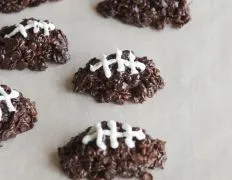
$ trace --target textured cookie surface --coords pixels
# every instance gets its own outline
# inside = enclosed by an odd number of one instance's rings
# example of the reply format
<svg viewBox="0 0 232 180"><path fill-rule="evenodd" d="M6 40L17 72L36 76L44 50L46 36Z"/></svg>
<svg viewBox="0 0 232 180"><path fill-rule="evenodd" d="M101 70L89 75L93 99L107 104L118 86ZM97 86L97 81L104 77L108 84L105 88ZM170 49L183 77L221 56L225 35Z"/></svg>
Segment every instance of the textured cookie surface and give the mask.
<svg viewBox="0 0 232 180"><path fill-rule="evenodd" d="M174 27L180 27L189 22L190 16L188 4L186 0L105 0L97 5L97 11L105 17L112 17L118 19L124 23L134 25L140 27L149 26L156 29L163 29L165 26L165 24L170 24Z"/></svg>
<svg viewBox="0 0 232 180"><path fill-rule="evenodd" d="M37 120L36 115L37 117L37 112L35 107L35 103L30 101L30 99L24 97L23 94L5 85L0 85L0 141L4 141L10 138L12 138L19 134L29 130L33 128L34 124Z"/></svg>
<svg viewBox="0 0 232 180"><path fill-rule="evenodd" d="M123 51L118 50L116 54L112 54L101 59L94 58L90 60L87 64L85 68L80 68L75 74L73 81L74 87L74 91L91 95L99 102L111 102L119 104L123 104L127 101L135 103L140 103L144 102L147 98L151 98L158 90L163 88L164 84L162 77L159 74L159 70L155 66L154 62L146 57L135 57L134 53L127 50ZM104 62L104 66L102 66L102 62Z"/></svg>
<svg viewBox="0 0 232 180"><path fill-rule="evenodd" d="M164 164L167 159L165 149L165 142L158 139L154 139L143 130L139 128L130 126L126 124L122 124L114 121L103 121L85 130L84 132L73 138L65 146L58 149L62 170L71 178L75 180L85 178L92 180L102 179L107 180L113 179L117 176L128 178L141 178L145 180L152 180L152 175L147 172L148 169L163 168Z"/></svg>
<svg viewBox="0 0 232 180"><path fill-rule="evenodd" d="M49 1L53 2L55 1L59 1L57 0L1 0L0 3L0 12L5 13L19 12L20 11L27 7L32 7L40 5L42 3Z"/></svg>
<svg viewBox="0 0 232 180"><path fill-rule="evenodd" d="M53 24L48 21L40 21L31 17L30 19L25 19L17 25L3 27L0 31L0 68L9 70L13 69L17 69L21 70L27 68L37 71L41 71L47 69L47 62L62 64L66 63L70 57L68 51L68 43L67 39L65 35L61 30L57 29Z"/></svg>

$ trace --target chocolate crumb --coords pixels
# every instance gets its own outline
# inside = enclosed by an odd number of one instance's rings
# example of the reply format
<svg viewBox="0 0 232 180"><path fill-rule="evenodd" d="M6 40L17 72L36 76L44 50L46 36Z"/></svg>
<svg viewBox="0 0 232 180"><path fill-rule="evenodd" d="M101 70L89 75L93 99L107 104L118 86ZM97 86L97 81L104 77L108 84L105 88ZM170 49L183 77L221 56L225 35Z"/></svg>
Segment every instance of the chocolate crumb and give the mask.
<svg viewBox="0 0 232 180"><path fill-rule="evenodd" d="M142 177L141 180L153 180L153 176L149 173L145 172Z"/></svg>
<svg viewBox="0 0 232 180"><path fill-rule="evenodd" d="M37 117L37 112L36 110L35 103L30 101L30 99L24 97L22 93L19 92L19 96L11 99L11 102L13 106L16 110L15 112L10 112L5 100L3 100L4 95L0 93L0 111L2 115L0 118L0 142L3 141L16 137L19 134L29 130L33 128L34 124L37 120L36 115ZM0 87L4 89L7 94L9 95L12 93L12 89L5 85L0 85Z"/></svg>
<svg viewBox="0 0 232 180"><path fill-rule="evenodd" d="M0 12L4 13L8 13L19 12L27 7L34 7L40 5L40 4L48 1L52 2L59 1L57 0L1 0L0 3Z"/></svg>
<svg viewBox="0 0 232 180"><path fill-rule="evenodd" d="M190 21L191 17L190 18L189 5L187 0L133 0L104 0L97 5L97 10L102 16L106 18L111 17L118 19L124 23L133 25L138 27L142 27L149 26L155 29L163 29L166 24L170 24L174 27L181 27Z"/></svg>
<svg viewBox="0 0 232 180"><path fill-rule="evenodd" d="M134 103L143 103L146 99L154 96L156 92L164 87L164 81L160 75L160 71L155 66L154 62L146 57L136 57L136 61L144 64L146 68L142 73L138 68L139 73L131 75L131 71L127 66L125 72L117 72L118 67L117 63L113 64L109 66L112 75L109 79L105 76L104 71L102 67L98 70L94 72L90 71L90 66L98 63L102 60L95 58L91 59L84 68L80 68L75 74L73 79L74 91L75 92L88 94L94 97L97 102L104 103L112 102L118 104L124 104L126 101ZM124 50L122 54L122 58L128 59L130 51ZM116 54L112 54L106 57L109 60L113 58L116 58Z"/></svg>
<svg viewBox="0 0 232 180"><path fill-rule="evenodd" d="M65 174L67 174L70 178L75 180L85 178L92 180L104 179L105 180L112 180L117 176L125 178L141 178L144 180L152 180L152 175L145 172L148 169L163 168L167 158L165 150L165 142L158 139L154 139L143 130L145 134L145 139L141 140L133 139L135 142L135 148L129 148L125 142L125 138L117 138L119 144L117 148L111 148L111 141L109 136L105 136L104 139L106 146L106 150L100 149L96 143L96 140L92 141L87 144L83 144L83 139L89 132L92 127L89 127L83 132L77 136L71 139L64 147L60 147L58 151L60 162L61 167ZM117 122L117 132L123 132L124 130L122 124ZM103 129L109 129L106 121L102 121L101 125ZM139 129L141 128L133 128L133 131Z"/></svg>
<svg viewBox="0 0 232 180"><path fill-rule="evenodd" d="M49 35L45 35L44 32L46 30L39 29L39 32L35 33L33 28L27 29L27 36L25 37L19 32L12 36L6 37L7 36L14 31L18 27L15 25L9 26L3 27L0 31L0 68L10 70L15 69L22 70L28 68L35 71L44 71L47 67L47 62L59 64L63 64L67 62L70 58L68 51L68 43L67 39L65 35L61 30L57 29L51 30ZM30 21L42 22L33 18L28 19L24 19L20 24L24 26L28 25ZM42 21L48 23L50 21Z"/></svg>

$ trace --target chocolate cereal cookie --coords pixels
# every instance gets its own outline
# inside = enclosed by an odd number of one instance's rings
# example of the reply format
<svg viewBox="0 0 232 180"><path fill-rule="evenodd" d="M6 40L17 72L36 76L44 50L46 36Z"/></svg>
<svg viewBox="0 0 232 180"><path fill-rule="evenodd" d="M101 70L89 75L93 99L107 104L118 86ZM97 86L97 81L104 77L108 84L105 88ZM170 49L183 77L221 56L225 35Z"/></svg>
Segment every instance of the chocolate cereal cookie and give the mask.
<svg viewBox="0 0 232 180"><path fill-rule="evenodd" d="M97 102L111 102L119 104L123 104L127 101L134 103L140 103L144 102L147 98L151 98L158 90L162 89L164 85L164 81L160 75L160 71L155 66L154 62L146 57L136 57L133 52L126 50L122 51L117 49L117 53L111 54L107 56L103 55L102 59L94 58L90 60L84 68L80 68L75 74L73 79L74 91L75 92L88 94L94 97Z"/></svg>
<svg viewBox="0 0 232 180"><path fill-rule="evenodd" d="M149 26L156 29L163 29L166 24L170 24L174 27L181 27L190 21L190 17L189 6L187 0L105 0L101 2L97 5L97 10L102 16L106 17L112 17L118 19L124 23L133 25L138 27L142 27Z"/></svg>
<svg viewBox="0 0 232 180"><path fill-rule="evenodd" d="M30 99L24 97L22 93L9 87L5 85L0 85L0 141L4 141L10 138L16 137L16 135L24 132L29 130L33 128L34 124L37 120L36 115L37 117L37 112L35 107L35 103L30 101Z"/></svg>
<svg viewBox="0 0 232 180"><path fill-rule="evenodd" d="M52 2L57 1L59 0L0 0L0 12L5 13L19 12L20 11L26 8L27 7L34 7L40 5L40 4L48 1Z"/></svg>
<svg viewBox="0 0 232 180"><path fill-rule="evenodd" d="M38 71L44 71L47 67L47 62L59 64L64 64L69 60L70 56L68 52L68 42L66 37L64 33L60 30L56 28L54 24L48 21L42 21L33 18L25 19L17 25L8 26L4 27L0 30L0 69L9 69L7 70L17 69L21 70L27 68L31 70Z"/></svg>
<svg viewBox="0 0 232 180"><path fill-rule="evenodd" d="M153 138L145 132L145 130L125 124L113 121L104 121L98 123L94 126L88 128L83 132L77 136L71 139L71 141L64 146L58 149L61 167L64 172L71 178L75 180L86 178L90 180L112 180L117 176L127 178L139 178L145 180L152 180L153 178L151 174L147 172L148 169L163 168L167 158L165 150L165 142L161 140Z"/></svg>

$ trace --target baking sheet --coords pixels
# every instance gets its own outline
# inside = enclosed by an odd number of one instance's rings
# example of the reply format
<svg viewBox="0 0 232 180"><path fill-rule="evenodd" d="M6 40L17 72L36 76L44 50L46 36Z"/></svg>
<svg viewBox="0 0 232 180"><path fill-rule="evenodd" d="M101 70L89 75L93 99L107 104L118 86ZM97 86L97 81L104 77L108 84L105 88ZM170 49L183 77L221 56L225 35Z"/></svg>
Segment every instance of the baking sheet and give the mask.
<svg viewBox="0 0 232 180"><path fill-rule="evenodd" d="M34 129L2 144L4 145L0 150L0 180L64 180L69 179L59 170L57 154L57 147L66 143L71 137L76 135L87 127L99 121L112 119L119 121L126 121L132 125L144 127L153 136L167 141L167 147L168 159L165 170L154 170L153 174L157 180L228 180L232 178L232 155L231 151L232 145L232 108L231 104L232 96L232 62L231 39L232 26L231 22L232 10L231 12L232 1L224 0L196 0L192 2L191 7L192 21L186 26L178 31L167 27L164 31L154 31L148 28L142 29L122 24L112 19L107 20L99 16L93 9L99 0L64 0L57 3L47 3L37 8L27 9L20 13L8 15L0 14L0 26L15 24L24 18L33 17L51 20L66 33L70 43L70 51L73 58L65 65L52 65L44 72L32 72L28 70L20 71L0 71L1 84L6 84L23 92L25 96L36 101L39 114L39 120ZM92 57L99 57L104 53L108 54L115 52L117 47L121 49L133 49L138 56L146 55L154 59L167 85L153 98L141 105L128 104L121 106L110 104L97 104L91 97L74 94L72 90L71 80L74 73Z"/></svg>

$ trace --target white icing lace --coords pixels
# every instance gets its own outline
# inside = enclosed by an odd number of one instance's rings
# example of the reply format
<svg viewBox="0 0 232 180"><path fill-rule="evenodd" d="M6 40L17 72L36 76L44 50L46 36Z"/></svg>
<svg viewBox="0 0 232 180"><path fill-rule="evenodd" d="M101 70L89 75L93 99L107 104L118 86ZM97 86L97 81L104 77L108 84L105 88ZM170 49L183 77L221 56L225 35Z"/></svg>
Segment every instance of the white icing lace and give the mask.
<svg viewBox="0 0 232 180"><path fill-rule="evenodd" d="M126 131L124 132L118 132L117 129L117 124L116 122L111 120L107 122L107 126L109 127L109 130L102 129L102 125L101 123L97 123L96 125L92 127L86 136L82 139L82 143L85 144L87 144L92 141L96 139L96 143L99 148L103 150L106 150L106 145L104 141L105 141L105 136L109 136L110 138L111 147L114 149L118 148L119 144L117 140L119 138L125 138L125 142L128 147L131 148L135 147L135 143L133 140L133 138L135 138L139 140L143 140L146 137L141 128L139 131L133 131L131 126L127 124L123 124L122 128Z"/></svg>
<svg viewBox="0 0 232 180"><path fill-rule="evenodd" d="M51 23L48 23L43 21L29 20L25 26L21 24L16 25L16 28L9 34L5 35L5 38L10 38L18 33L22 33L20 34L25 38L29 37L28 36L27 30L33 28L33 32L36 33L37 33L41 30L39 29L44 29L44 34L45 36L49 36L50 33L48 32L55 30L55 25Z"/></svg>
<svg viewBox="0 0 232 180"><path fill-rule="evenodd" d="M10 112L15 112L16 110L11 101L11 99L16 98L20 97L19 96L19 92L15 90L11 90L11 93L9 94L8 95L6 91L5 93L4 87L3 89L0 85L0 101L5 101L6 104L8 108L9 113ZM0 107L0 122L2 119L2 111Z"/></svg>
<svg viewBox="0 0 232 180"><path fill-rule="evenodd" d="M117 49L116 58L117 59L113 59L107 60L107 56L105 55L103 55L103 59L99 62L94 65L90 65L90 71L94 72L100 68L103 67L104 72L106 77L109 78L110 78L112 74L109 66L115 63L119 64L118 65L118 67L117 71L120 72L124 72L126 68L127 67L131 69L131 74L137 74L139 73L137 69L137 68L140 69L141 72L145 70L146 67L145 64L142 63L138 61L135 61L136 59L135 55L130 51L129 56L129 61L125 59L122 58L122 56L123 52L121 50Z"/></svg>

